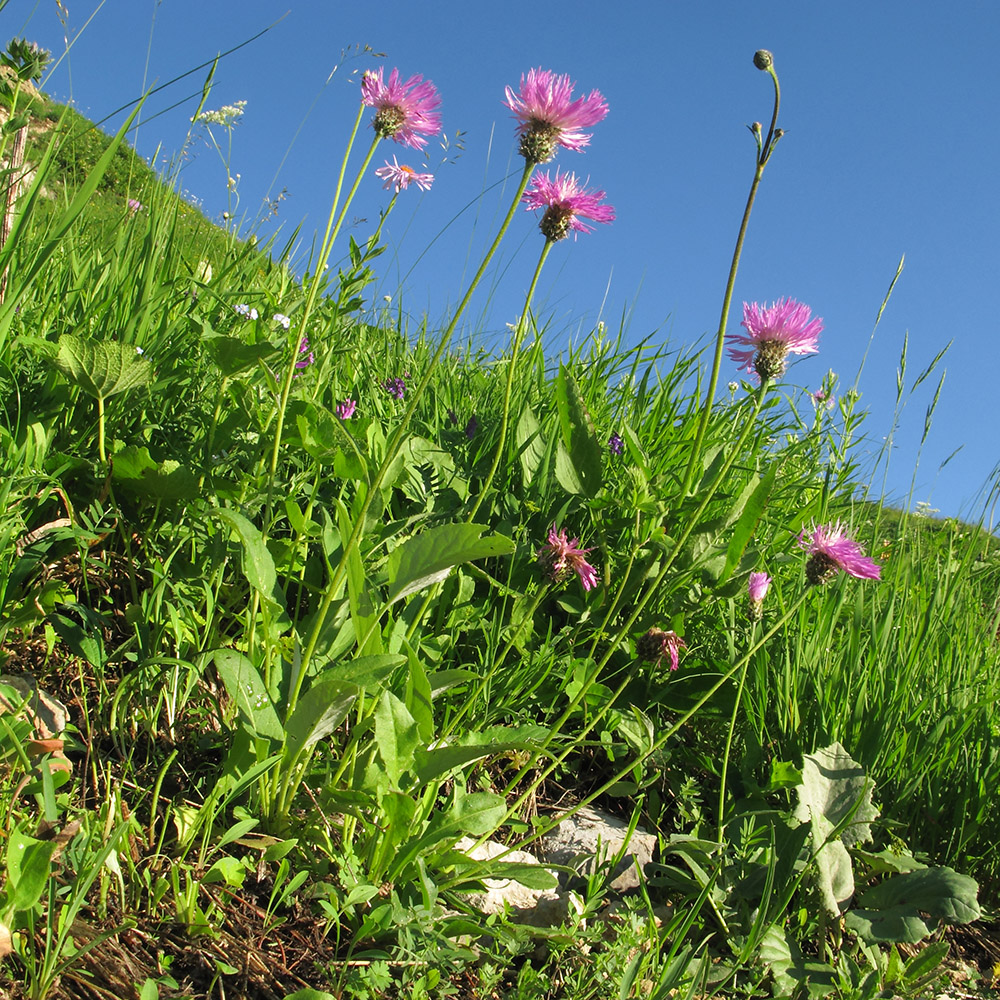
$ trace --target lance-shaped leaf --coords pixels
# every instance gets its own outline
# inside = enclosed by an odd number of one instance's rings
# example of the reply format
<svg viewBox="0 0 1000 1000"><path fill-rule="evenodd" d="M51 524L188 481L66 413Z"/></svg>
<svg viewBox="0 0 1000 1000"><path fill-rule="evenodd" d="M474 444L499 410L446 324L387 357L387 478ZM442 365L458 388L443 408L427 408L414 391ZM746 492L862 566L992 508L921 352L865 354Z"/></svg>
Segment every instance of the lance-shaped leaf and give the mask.
<svg viewBox="0 0 1000 1000"><path fill-rule="evenodd" d="M601 488L603 472L602 465L603 450L579 386L574 378L565 368L561 368L556 381L555 396L564 445L583 494L589 497L595 497ZM557 457L557 477L560 470ZM560 477L560 483L567 487Z"/></svg>
<svg viewBox="0 0 1000 1000"><path fill-rule="evenodd" d="M463 523L442 525L414 536L393 550L388 560L389 602L394 602L445 579L454 566L477 559L508 554L515 550L514 542L504 536L494 535L484 538L479 537L485 529L484 525Z"/></svg>

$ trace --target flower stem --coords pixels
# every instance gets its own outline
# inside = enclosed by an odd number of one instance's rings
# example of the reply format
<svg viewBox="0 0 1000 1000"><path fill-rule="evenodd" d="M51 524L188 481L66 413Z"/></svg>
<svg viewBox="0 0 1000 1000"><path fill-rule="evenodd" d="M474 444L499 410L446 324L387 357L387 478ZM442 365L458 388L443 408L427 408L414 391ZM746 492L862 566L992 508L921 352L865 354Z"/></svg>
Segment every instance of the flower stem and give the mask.
<svg viewBox="0 0 1000 1000"><path fill-rule="evenodd" d="M399 424L387 444L384 458L367 490L354 521L350 536L344 545L342 556L328 584L318 609L303 655L299 671L290 694L286 717L293 712L313 654L317 645L330 607L346 575L349 561L359 544L364 528L365 519L375 494L380 488L400 448L408 426L438 364L452 337L460 319L510 224L530 179L534 164L526 163L520 182L507 214L498 232L442 337L438 347L413 393Z"/></svg>
<svg viewBox="0 0 1000 1000"><path fill-rule="evenodd" d="M534 293L542 268L553 245L552 239L546 239L543 247L527 293L523 310L518 322L514 337L510 362L508 368L503 404L502 415L496 451L489 471L483 482L476 500L467 518L467 522L472 522L490 488L502 458L509 418L509 413L513 379L520 347L527 327L529 312Z"/></svg>
<svg viewBox="0 0 1000 1000"><path fill-rule="evenodd" d="M764 169L769 159L777 138L776 125L780 103L780 89L777 76L772 65L767 70L773 82L775 95L770 127L765 141L758 148L754 175L736 243L726 286L717 334L711 374L705 400L684 478L681 495L686 495L690 489L696 465L700 457L718 383L730 308L737 273L751 212ZM759 129L755 134L759 138Z"/></svg>

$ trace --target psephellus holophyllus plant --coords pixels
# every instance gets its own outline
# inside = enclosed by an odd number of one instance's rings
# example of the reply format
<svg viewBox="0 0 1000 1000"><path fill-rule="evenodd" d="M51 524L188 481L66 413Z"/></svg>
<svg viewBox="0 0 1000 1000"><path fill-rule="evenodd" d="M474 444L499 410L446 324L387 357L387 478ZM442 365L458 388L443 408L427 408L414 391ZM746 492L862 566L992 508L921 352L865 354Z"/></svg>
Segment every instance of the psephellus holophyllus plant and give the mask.
<svg viewBox="0 0 1000 1000"><path fill-rule="evenodd" d="M803 529L797 543L810 554L805 570L808 585L815 586L829 582L841 571L860 579L880 579L881 566L863 553L858 543L849 537L846 526L839 521L832 524L815 526L810 529Z"/></svg>
<svg viewBox="0 0 1000 1000"><path fill-rule="evenodd" d="M608 105L599 91L593 90L585 97L573 99L572 94L574 84L569 77L538 68L523 75L517 94L510 86L506 88L506 106L514 112L514 117L520 122L517 131L520 136L520 153L530 165L550 162L559 146L578 152L590 142L591 134L581 130L601 122L608 112Z"/></svg>
<svg viewBox="0 0 1000 1000"><path fill-rule="evenodd" d="M649 629L637 642L636 647L637 654L641 660L658 663L665 657L669 657L672 671L678 670L679 664L679 648L687 648L683 639L675 632L654 627Z"/></svg>
<svg viewBox="0 0 1000 1000"><path fill-rule="evenodd" d="M746 330L746 334L729 334L729 357L743 368L763 381L779 377L785 373L787 354L805 355L818 353L818 335L823 330L822 319L811 319L811 308L787 297L773 303L770 307L744 302L744 318L741 324Z"/></svg>
<svg viewBox="0 0 1000 1000"><path fill-rule="evenodd" d="M593 233L593 228L580 220L587 219L606 224L615 220L615 213L612 206L600 204L606 193L602 190L588 191L582 186L573 173L564 173L557 170L554 179L547 173L535 175L523 198L528 210L545 209L539 227L546 239L553 242L566 238L571 232Z"/></svg>
<svg viewBox="0 0 1000 1000"><path fill-rule="evenodd" d="M393 162L385 161L385 166L375 169L375 175L384 181L383 188L395 187L395 194L407 188L411 182L424 191L429 190L434 179L434 175L430 173L421 173L416 171L408 165L398 163L397 158L393 155Z"/></svg>
<svg viewBox="0 0 1000 1000"><path fill-rule="evenodd" d="M754 572L749 575L748 586L749 614L752 621L760 621L763 616L763 603L771 583L771 578L766 572Z"/></svg>
<svg viewBox="0 0 1000 1000"><path fill-rule="evenodd" d="M384 70L381 66L377 71L366 71L362 83L362 103L377 109L371 123L377 135L416 149L423 149L427 143L425 136L436 135L441 131L441 119L437 110L441 103L438 93L430 80L426 81L419 75L412 76L404 82L400 82L399 71L394 68L391 72L388 81L384 81Z"/></svg>
<svg viewBox="0 0 1000 1000"><path fill-rule="evenodd" d="M553 582L563 582L572 572L576 573L584 590L588 591L598 584L597 570L584 558L592 549L579 548L579 538L568 538L565 528L557 531L554 525L548 532L547 542L538 551L538 559Z"/></svg>

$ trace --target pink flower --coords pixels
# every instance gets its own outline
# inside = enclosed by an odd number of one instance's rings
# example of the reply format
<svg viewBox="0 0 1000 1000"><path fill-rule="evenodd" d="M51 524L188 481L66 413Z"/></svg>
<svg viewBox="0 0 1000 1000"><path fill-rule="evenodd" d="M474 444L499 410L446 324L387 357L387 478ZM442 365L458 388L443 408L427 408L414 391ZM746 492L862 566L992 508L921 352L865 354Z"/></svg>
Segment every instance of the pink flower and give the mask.
<svg viewBox="0 0 1000 1000"><path fill-rule="evenodd" d="M335 409L336 415L340 420L345 421L352 417L356 408L356 401L352 399L347 399L337 405Z"/></svg>
<svg viewBox="0 0 1000 1000"><path fill-rule="evenodd" d="M595 568L586 561L585 556L591 549L578 548L579 538L568 539L565 529L556 531L554 524L548 534L548 541L538 552L538 558L549 574L552 580L557 582L565 579L571 571L577 574L585 591L589 591L598 584L598 576Z"/></svg>
<svg viewBox="0 0 1000 1000"><path fill-rule="evenodd" d="M636 649L639 658L646 661L659 662L664 656L670 656L671 670L679 669L679 648L687 648L686 643L673 630L663 630L655 627L650 629L637 641Z"/></svg>
<svg viewBox="0 0 1000 1000"><path fill-rule="evenodd" d="M767 573L761 572L755 572L750 574L748 585L748 594L751 601L755 603L759 603L763 601L767 593L771 583L771 578Z"/></svg>
<svg viewBox="0 0 1000 1000"><path fill-rule="evenodd" d="M539 68L522 75L519 92L515 94L511 87L506 87L506 106L512 110L520 123L517 129L520 138L520 152L530 164L538 164L550 161L560 145L570 150L579 151L590 142L591 134L580 130L600 122L608 113L607 103L599 91L594 90L586 97L572 99L573 83L568 76L560 75Z"/></svg>
<svg viewBox="0 0 1000 1000"><path fill-rule="evenodd" d="M375 170L376 176L385 180L383 187L386 189L395 184L395 191L405 190L411 182L424 191L429 190L434 178L432 173L419 173L407 165L399 165L394 154L392 165L386 160L386 165Z"/></svg>
<svg viewBox="0 0 1000 1000"><path fill-rule="evenodd" d="M557 170L554 179L549 177L548 173L536 174L532 179L532 184L522 197L529 210L545 208L539 227L548 240L553 242L567 237L571 231L589 233L594 229L581 221L581 217L606 224L615 220L615 213L612 206L599 204L605 195L604 191L587 191L579 183L574 173L563 173Z"/></svg>
<svg viewBox="0 0 1000 1000"><path fill-rule="evenodd" d="M747 371L755 373L762 381L784 375L786 354L813 354L818 352L818 336L823 327L821 318L810 320L811 308L790 299L775 301L770 307L744 302L744 319L741 324L749 334L732 334L728 336L730 358Z"/></svg>
<svg viewBox="0 0 1000 1000"><path fill-rule="evenodd" d="M830 581L841 570L856 578L880 580L881 566L863 554L859 545L847 535L847 527L839 521L833 524L817 526L802 531L798 540L799 546L810 553L805 569L807 581L810 585L819 585Z"/></svg>
<svg viewBox="0 0 1000 1000"><path fill-rule="evenodd" d="M133 198L129 198L127 202L128 208L131 213L137 213L145 209L141 202Z"/></svg>
<svg viewBox="0 0 1000 1000"><path fill-rule="evenodd" d="M436 109L440 106L440 98L432 83L416 74L401 84L398 69L393 69L387 84L383 80L383 67L375 71L366 71L362 83L362 103L377 109L371 124L380 138L389 138L415 149L421 149L428 143L424 136L438 134L441 130L440 117Z"/></svg>
<svg viewBox="0 0 1000 1000"><path fill-rule="evenodd" d="M299 347L299 358L295 363L295 369L304 369L314 362L314 354L309 348L309 341L307 336L302 336Z"/></svg>

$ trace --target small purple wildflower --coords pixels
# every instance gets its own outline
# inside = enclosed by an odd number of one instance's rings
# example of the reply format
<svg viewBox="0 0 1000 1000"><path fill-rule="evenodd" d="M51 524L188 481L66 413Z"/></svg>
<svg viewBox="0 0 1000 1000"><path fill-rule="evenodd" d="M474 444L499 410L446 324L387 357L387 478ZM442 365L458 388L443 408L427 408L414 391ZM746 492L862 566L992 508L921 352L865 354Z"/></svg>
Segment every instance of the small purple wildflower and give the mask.
<svg viewBox="0 0 1000 1000"><path fill-rule="evenodd" d="M641 660L659 663L665 656L669 656L671 664L670 670L677 670L679 665L679 648L687 648L686 643L673 630L665 630L655 627L650 629L637 641L636 650Z"/></svg>
<svg viewBox="0 0 1000 1000"><path fill-rule="evenodd" d="M584 558L591 549L580 549L578 538L569 539L565 529L556 530L554 524L548 533L547 543L538 550L538 559L554 582L559 582L567 578L572 571L576 573L585 591L589 591L598 584L597 570Z"/></svg>
<svg viewBox="0 0 1000 1000"><path fill-rule="evenodd" d="M132 198L128 198L127 205L130 213L135 214L144 210L144 206L139 200Z"/></svg>
<svg viewBox="0 0 1000 1000"><path fill-rule="evenodd" d="M285 330L289 329L291 321L289 317L279 313L275 313L272 318L273 322L277 323Z"/></svg>
<svg viewBox="0 0 1000 1000"><path fill-rule="evenodd" d="M846 526L839 521L832 524L816 526L802 531L798 540L798 545L811 555L806 564L805 572L808 585L818 585L826 583L833 579L840 570L856 578L880 580L881 566L863 554L859 544L848 536Z"/></svg>
<svg viewBox="0 0 1000 1000"><path fill-rule="evenodd" d="M299 358L295 363L295 369L304 369L313 363L314 359L314 354L309 348L309 341L307 336L303 336L300 342L299 349Z"/></svg>
<svg viewBox="0 0 1000 1000"><path fill-rule="evenodd" d="M390 396L398 400L403 400L405 391L406 383L402 377L394 377L383 382L383 387Z"/></svg>
<svg viewBox="0 0 1000 1000"><path fill-rule="evenodd" d="M387 189L394 186L396 193L407 188L411 182L423 191L428 191L434 179L434 175L430 173L421 173L416 171L408 165L398 163L395 154L391 165L387 159L384 167L377 168L375 172L376 176L385 181L383 188Z"/></svg>
<svg viewBox="0 0 1000 1000"><path fill-rule="evenodd" d="M243 318L254 320L258 320L258 311L246 304L239 304L234 306L234 311Z"/></svg>
<svg viewBox="0 0 1000 1000"><path fill-rule="evenodd" d="M760 621L763 616L763 603L771 583L771 577L766 572L752 572L749 577L748 584L749 614L752 621Z"/></svg>
<svg viewBox="0 0 1000 1000"><path fill-rule="evenodd" d="M619 436L617 432L612 432L608 440L607 446L610 453L615 456L618 456L622 454L624 450L624 444L623 439Z"/></svg>
<svg viewBox="0 0 1000 1000"><path fill-rule="evenodd" d="M478 429L479 422L476 416L472 414L465 427L464 432L467 439L471 440L475 435Z"/></svg>
<svg viewBox="0 0 1000 1000"><path fill-rule="evenodd" d="M356 407L356 401L349 398L338 404L335 411L338 418L343 421L350 419L354 414Z"/></svg>
<svg viewBox="0 0 1000 1000"><path fill-rule="evenodd" d="M832 410L835 404L835 397L831 396L823 389L819 389L811 394L811 398L816 409L824 408L828 411Z"/></svg>

